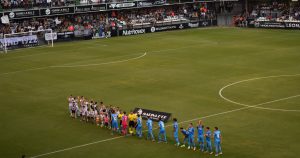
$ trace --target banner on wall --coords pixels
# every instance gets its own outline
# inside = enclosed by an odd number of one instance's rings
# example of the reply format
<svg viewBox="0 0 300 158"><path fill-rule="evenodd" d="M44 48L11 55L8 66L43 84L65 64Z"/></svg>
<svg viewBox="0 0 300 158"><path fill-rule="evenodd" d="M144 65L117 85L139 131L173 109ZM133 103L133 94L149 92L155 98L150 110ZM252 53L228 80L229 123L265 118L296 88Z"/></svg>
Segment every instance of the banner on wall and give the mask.
<svg viewBox="0 0 300 158"><path fill-rule="evenodd" d="M249 27L262 28L269 28L286 29L300 29L300 22L285 22L269 21L249 21L249 25L248 25Z"/></svg>

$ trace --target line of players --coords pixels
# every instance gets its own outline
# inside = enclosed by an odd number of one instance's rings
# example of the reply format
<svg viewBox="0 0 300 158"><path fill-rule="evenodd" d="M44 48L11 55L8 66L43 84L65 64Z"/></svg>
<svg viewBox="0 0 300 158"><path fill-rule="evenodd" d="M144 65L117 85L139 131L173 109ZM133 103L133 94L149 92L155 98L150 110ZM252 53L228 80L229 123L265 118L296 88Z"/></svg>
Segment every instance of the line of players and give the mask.
<svg viewBox="0 0 300 158"><path fill-rule="evenodd" d="M142 117L138 114L131 112L127 115L125 111L123 113L118 107L108 106L110 107L105 106L102 101L98 106L97 102L89 101L82 96L74 97L72 95L68 97L70 116L75 118L80 117L82 121L95 123L98 126L104 127L112 129L112 134L121 134L125 136L130 135L135 135L140 138L144 137L143 136L143 130L142 132L143 124ZM213 154L211 138L215 139L214 140L215 152L215 156L222 154L221 145L221 131L216 126L212 135L211 131L209 127L204 128L200 119L196 128L198 133L197 142L201 151L204 152L208 152L209 154ZM175 146L186 147L187 144L189 149L197 150L196 143L194 139L195 131L192 123L189 124L188 128L179 128L177 119L175 117L173 120L173 135L176 142ZM158 143L163 142L167 143L166 131L164 122L159 118L158 127ZM146 139L149 140L156 141L153 132L153 125L152 118L148 116L148 120L146 121L147 133ZM179 131L184 135L184 139L181 145L179 138Z"/></svg>
<svg viewBox="0 0 300 158"><path fill-rule="evenodd" d="M213 154L212 145L212 140L211 142L212 137L214 140L215 152L215 156L221 155L222 154L221 143L222 139L221 135L221 131L217 128L219 127L214 127L214 131L213 134L208 126L204 128L204 125L203 125L201 120L200 119L196 128L198 136L197 139L197 143L199 146L201 151L206 153ZM180 143L178 137L178 123L176 118L174 118L173 121L173 130L174 136L176 143L176 145L181 147L185 147L187 142L188 144L188 149L191 149L196 150L196 142L194 139L195 130L193 126L193 123L190 123L187 129L182 128L181 126L180 131L184 136L184 139L182 145L180 146Z"/></svg>

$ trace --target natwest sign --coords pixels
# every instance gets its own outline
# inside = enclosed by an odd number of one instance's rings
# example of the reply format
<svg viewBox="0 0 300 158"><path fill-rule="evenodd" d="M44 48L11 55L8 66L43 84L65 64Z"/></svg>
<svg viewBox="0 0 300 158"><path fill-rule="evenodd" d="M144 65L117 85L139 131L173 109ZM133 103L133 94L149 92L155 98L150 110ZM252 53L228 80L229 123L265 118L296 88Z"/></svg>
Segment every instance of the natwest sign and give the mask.
<svg viewBox="0 0 300 158"><path fill-rule="evenodd" d="M146 33L146 29L134 29L130 30L122 30L122 35L124 36L133 35L142 34Z"/></svg>

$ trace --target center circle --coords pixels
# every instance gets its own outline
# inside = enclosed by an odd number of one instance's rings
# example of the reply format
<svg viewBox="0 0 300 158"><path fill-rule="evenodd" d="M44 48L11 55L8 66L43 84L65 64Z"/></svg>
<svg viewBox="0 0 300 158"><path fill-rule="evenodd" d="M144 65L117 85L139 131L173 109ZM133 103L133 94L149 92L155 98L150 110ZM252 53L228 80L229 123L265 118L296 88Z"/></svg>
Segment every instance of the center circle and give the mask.
<svg viewBox="0 0 300 158"><path fill-rule="evenodd" d="M300 112L300 110L293 109L289 109L275 108L261 107L261 105L264 105L277 102L294 98L300 97L300 94L283 98L278 99L266 102L253 105L246 104L234 101L233 100L228 98L223 95L223 92L226 88L239 84L252 81L265 79L274 78L291 77L300 76L300 74L295 74L291 75L283 75L269 76L253 78L239 81L232 83L229 84L223 87L219 90L219 96L223 99L234 104L243 106L251 108L261 109L268 110L276 111L289 112Z"/></svg>

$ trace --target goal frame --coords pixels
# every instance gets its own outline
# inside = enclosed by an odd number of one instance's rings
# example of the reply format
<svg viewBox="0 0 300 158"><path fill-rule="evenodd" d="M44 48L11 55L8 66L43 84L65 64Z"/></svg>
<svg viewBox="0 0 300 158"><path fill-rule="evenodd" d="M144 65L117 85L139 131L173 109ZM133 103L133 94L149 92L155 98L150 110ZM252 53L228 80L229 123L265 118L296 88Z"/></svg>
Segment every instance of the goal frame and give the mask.
<svg viewBox="0 0 300 158"><path fill-rule="evenodd" d="M45 32L49 31L48 32L53 36L51 36L51 40L49 40L48 42L49 44L49 41L51 41L51 47L54 47L53 40L54 42L53 35L53 30L51 29L45 29L41 30L33 31L24 32L16 33L8 34L4 34L3 39L3 43L4 41L3 45L4 53L7 53L8 51L6 41L7 43L7 36L18 35L26 34L26 35L34 33Z"/></svg>

